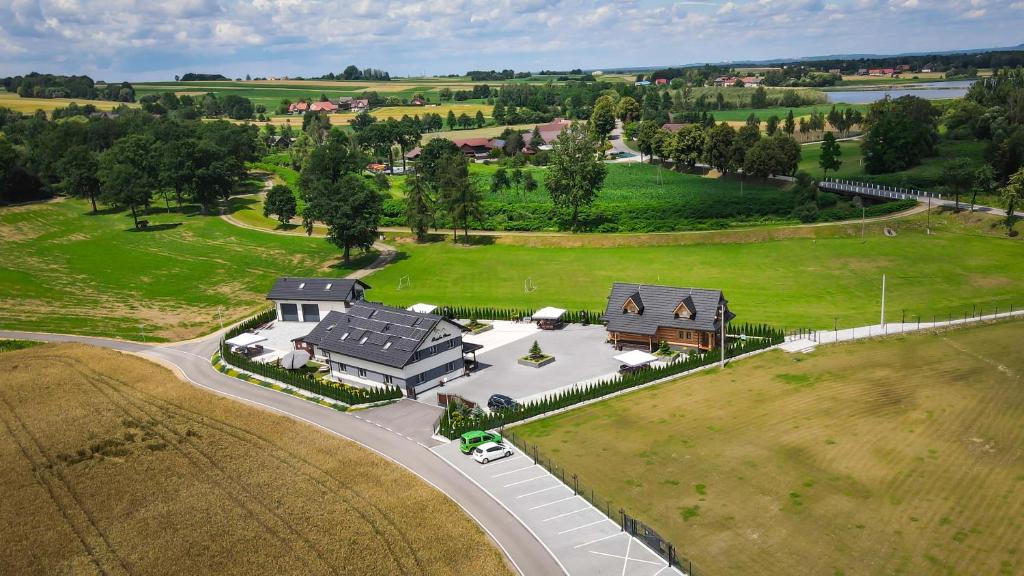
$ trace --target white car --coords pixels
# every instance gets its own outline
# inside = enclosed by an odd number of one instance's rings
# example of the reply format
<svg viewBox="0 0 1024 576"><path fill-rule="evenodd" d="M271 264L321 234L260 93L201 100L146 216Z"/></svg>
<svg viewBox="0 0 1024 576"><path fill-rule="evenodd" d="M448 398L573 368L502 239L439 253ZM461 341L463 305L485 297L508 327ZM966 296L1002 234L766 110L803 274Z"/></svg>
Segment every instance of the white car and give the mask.
<svg viewBox="0 0 1024 576"><path fill-rule="evenodd" d="M513 451L511 447L501 443L489 442L481 445L473 450L472 455L475 460L483 464L487 464L488 462L512 455Z"/></svg>

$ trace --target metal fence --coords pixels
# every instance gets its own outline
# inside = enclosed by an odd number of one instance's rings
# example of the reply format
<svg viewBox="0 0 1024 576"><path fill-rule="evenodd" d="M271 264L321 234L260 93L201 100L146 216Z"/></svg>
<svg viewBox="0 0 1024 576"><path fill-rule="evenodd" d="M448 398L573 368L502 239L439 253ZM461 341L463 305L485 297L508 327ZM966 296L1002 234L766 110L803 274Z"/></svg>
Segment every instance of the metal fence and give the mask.
<svg viewBox="0 0 1024 576"><path fill-rule="evenodd" d="M693 563L688 559L679 555L676 547L669 541L661 536L652 528L627 512L621 506L617 507L613 501L602 496L595 491L593 486L587 484L576 474L559 465L554 459L540 452L538 445L529 443L512 430L501 428L500 432L504 438L539 465L547 470L564 484L620 526L622 530L639 539L666 561L667 565L678 568L689 576L697 576Z"/></svg>

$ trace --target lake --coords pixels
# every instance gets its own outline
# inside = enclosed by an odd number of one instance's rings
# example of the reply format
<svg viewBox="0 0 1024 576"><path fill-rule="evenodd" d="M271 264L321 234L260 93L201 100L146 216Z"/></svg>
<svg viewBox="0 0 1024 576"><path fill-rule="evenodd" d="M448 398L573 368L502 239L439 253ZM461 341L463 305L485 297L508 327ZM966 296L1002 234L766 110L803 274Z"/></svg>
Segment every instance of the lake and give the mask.
<svg viewBox="0 0 1024 576"><path fill-rule="evenodd" d="M829 102L836 103L859 104L869 104L882 99L887 95L896 98L907 95L912 95L929 100L960 98L964 96L974 81L968 80L912 84L907 84L890 87L879 87L867 89L856 89L826 92Z"/></svg>

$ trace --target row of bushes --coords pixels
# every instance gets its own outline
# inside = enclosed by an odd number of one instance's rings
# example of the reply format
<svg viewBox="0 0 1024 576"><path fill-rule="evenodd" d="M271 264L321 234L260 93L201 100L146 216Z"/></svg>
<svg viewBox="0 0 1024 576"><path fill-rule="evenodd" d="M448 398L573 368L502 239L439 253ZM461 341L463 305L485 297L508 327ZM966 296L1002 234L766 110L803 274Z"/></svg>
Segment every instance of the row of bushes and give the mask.
<svg viewBox="0 0 1024 576"><path fill-rule="evenodd" d="M403 394L399 388L392 386L369 389L355 387L320 380L310 375L287 370L276 365L266 364L254 361L240 354L231 351L225 341L237 335L263 325L276 318L276 310L270 309L241 323L227 332L220 346L221 359L236 368L267 378L281 382L324 397L350 405L364 404L401 398Z"/></svg>
<svg viewBox="0 0 1024 576"><path fill-rule="evenodd" d="M476 411L466 413L453 403L442 417L439 426L439 434L453 440L467 431L492 429L564 408L712 364L720 360L720 351L711 352L691 354L684 360L656 368L649 367L630 373L552 394L513 409L487 413ZM784 340L784 332L765 325L744 325L742 333L751 338L729 343L726 356L730 358L779 344Z"/></svg>
<svg viewBox="0 0 1024 576"><path fill-rule="evenodd" d="M534 309L481 307L450 306L439 306L436 312L440 315L450 319L487 320L514 320L532 316L535 311ZM582 310L566 311L562 321L586 325L598 322L603 312Z"/></svg>

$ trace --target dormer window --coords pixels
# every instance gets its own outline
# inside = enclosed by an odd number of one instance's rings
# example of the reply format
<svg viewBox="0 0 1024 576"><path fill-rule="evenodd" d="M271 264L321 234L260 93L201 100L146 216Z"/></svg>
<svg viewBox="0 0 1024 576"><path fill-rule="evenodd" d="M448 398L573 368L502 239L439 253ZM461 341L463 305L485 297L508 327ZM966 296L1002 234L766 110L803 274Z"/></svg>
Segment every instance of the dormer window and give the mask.
<svg viewBox="0 0 1024 576"><path fill-rule="evenodd" d="M627 299L623 305L622 312L642 315L644 308L643 302L640 297L639 293L635 293Z"/></svg>
<svg viewBox="0 0 1024 576"><path fill-rule="evenodd" d="M677 305L673 312L675 319L683 318L692 319L695 317L695 306L691 297L687 296Z"/></svg>

